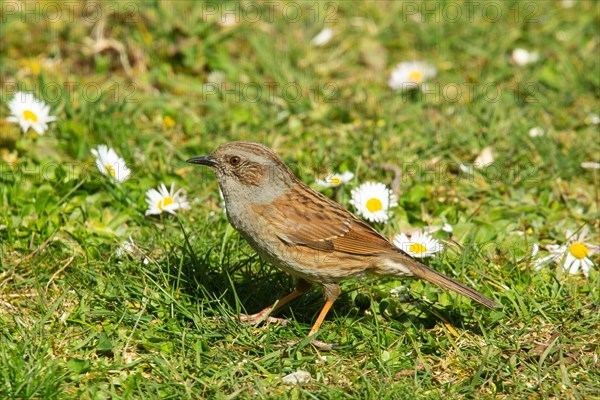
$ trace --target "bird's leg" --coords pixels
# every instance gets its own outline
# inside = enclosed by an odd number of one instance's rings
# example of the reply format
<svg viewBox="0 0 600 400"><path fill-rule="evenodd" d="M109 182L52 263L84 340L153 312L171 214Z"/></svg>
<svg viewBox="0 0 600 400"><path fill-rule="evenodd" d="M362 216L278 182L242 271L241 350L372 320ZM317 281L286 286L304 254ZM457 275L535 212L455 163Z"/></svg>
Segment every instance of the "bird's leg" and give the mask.
<svg viewBox="0 0 600 400"><path fill-rule="evenodd" d="M326 316L329 310L335 301L338 297L340 293L340 287L336 284L323 284L324 291L325 303L318 317L308 335L308 336L312 336L318 331Z"/></svg>
<svg viewBox="0 0 600 400"><path fill-rule="evenodd" d="M326 316L326 315L333 304L333 301L327 299L318 317L310 331L308 335L309 336L316 334L320 327Z"/></svg>
<svg viewBox="0 0 600 400"><path fill-rule="evenodd" d="M280 322L284 324L288 322L285 319L270 317L269 314L279 308L296 298L304 293L299 291L295 290L293 292L287 295L280 299L273 305L269 306L257 313L253 314L240 314L240 320L245 322L249 322L255 324L259 323L266 319L270 322Z"/></svg>
<svg viewBox="0 0 600 400"><path fill-rule="evenodd" d="M325 303L318 317L308 335L308 337L315 335L318 331L332 305L338 297L340 293L340 289L338 285L331 283L323 284ZM319 348L323 350L330 350L334 347L332 345L316 339L312 339L311 342L314 346ZM294 345L298 343L297 341L291 341L287 343L290 345Z"/></svg>
<svg viewBox="0 0 600 400"><path fill-rule="evenodd" d="M295 283L296 289L291 293L278 300L274 305L267 307L259 312L254 314L240 314L240 320L242 321L257 324L266 319L271 323L278 322L284 325L288 323L288 321L282 318L275 318L270 316L271 313L282 307L289 302L303 294L311 288L311 284L301 279L297 279Z"/></svg>
<svg viewBox="0 0 600 400"><path fill-rule="evenodd" d="M338 297L340 293L340 289L338 285L330 283L331 284L323 284L324 291L325 303L318 317L308 335L308 337L315 335L318 331L332 305ZM314 346L319 348L323 350L330 350L334 347L332 345L316 339L312 339L311 342ZM294 341L289 343L290 345L294 345L298 342Z"/></svg>

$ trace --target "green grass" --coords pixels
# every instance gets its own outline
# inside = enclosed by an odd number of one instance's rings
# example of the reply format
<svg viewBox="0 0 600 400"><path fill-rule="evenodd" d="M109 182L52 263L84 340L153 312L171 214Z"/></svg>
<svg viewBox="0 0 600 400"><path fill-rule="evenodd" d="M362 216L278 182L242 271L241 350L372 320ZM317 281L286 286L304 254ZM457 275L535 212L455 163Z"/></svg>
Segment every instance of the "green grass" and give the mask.
<svg viewBox="0 0 600 400"><path fill-rule="evenodd" d="M439 12L419 17L412 10L425 11L423 2L282 3L259 18L244 8L237 26L223 27L215 20L225 5L157 1L105 3L99 15L81 4L56 17L54 2L27 2L37 13L23 13L23 3L3 2L0 55L0 169L0 398L547 398L588 399L600 397L600 276L596 264L588 277L569 274L552 262L537 273L531 254L532 243L565 244L565 230L591 229L586 242L599 245L598 170L580 168L582 161L600 161L599 127L589 122L589 113L600 114L599 9L597 2L578 1L569 9L556 2L492 2L493 8L459 2L428 3ZM493 312L423 282L367 278L342 282L342 294L323 325L319 339L339 346L326 353L305 342L287 344L305 337L322 305L321 292L313 290L278 313L292 324L248 326L235 320L239 312L256 312L292 290L291 278L262 261L226 221L214 176L207 170L184 164L188 157L206 154L220 144L232 140L256 140L273 147L306 183L339 169L354 171L357 177L347 188L323 191L349 208L350 188L372 179L395 188L400 204L389 224L375 227L388 237L411 228L451 223L454 234L436 233L437 238L455 241L442 256L429 259L430 266L474 287L504 305ZM16 85L45 99L58 119L42 137L5 122ZM392 93L386 84L391 69L400 61L424 59L439 69L429 95ZM145 217L145 191L164 182L186 188L193 209L177 216ZM97 173L89 150L104 143L114 147L134 171L130 180L115 185ZM510 64L510 53L517 46L540 52L541 60L523 68ZM460 173L459 163L469 166L487 145L497 154L492 167ZM306 385L289 387L280 378L298 370L308 370L314 379ZM309 40L325 26L334 27L335 37L325 47L312 47ZM118 259L115 250L130 234L139 246L138 254ZM115 48L93 52L99 34L123 47L123 59ZM225 92L204 85L216 70L229 87ZM531 138L527 132L538 125L546 136ZM459 7L462 16L453 22L449 7ZM457 86L465 92L461 101L452 101ZM499 92L498 98L482 89L488 85ZM389 292L399 284L407 287L397 295ZM293 22L296 4L303 13Z"/></svg>

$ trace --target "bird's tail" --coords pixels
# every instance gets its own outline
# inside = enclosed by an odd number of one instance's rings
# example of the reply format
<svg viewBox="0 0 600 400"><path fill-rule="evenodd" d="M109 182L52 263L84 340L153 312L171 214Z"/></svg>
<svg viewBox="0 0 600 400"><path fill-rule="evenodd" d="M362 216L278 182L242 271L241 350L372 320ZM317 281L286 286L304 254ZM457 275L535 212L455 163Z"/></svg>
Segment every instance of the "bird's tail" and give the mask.
<svg viewBox="0 0 600 400"><path fill-rule="evenodd" d="M414 276L433 283L441 287L455 292L471 299L487 307L492 309L498 306L497 303L473 289L466 286L430 268L406 255L402 254L402 265L410 270Z"/></svg>

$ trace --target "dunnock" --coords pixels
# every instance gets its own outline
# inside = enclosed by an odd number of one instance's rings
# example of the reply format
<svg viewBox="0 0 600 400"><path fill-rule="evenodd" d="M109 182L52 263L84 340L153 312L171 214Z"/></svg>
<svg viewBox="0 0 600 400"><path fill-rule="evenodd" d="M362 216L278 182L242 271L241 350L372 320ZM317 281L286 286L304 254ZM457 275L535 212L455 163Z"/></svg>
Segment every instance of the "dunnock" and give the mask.
<svg viewBox="0 0 600 400"><path fill-rule="evenodd" d="M295 290L270 307L256 314L241 316L245 320L258 322L278 308L304 293L314 284L324 287L325 304L308 335L315 335L330 308L340 293L338 282L344 279L370 273L390 276L417 277L458 293L491 308L495 307L496 303L478 292L424 265L393 245L370 226L334 201L310 188L296 177L273 150L261 144L239 141L221 145L208 156L192 158L186 162L205 165L215 171L225 202L228 219L241 235L264 259L293 276L295 283Z"/></svg>

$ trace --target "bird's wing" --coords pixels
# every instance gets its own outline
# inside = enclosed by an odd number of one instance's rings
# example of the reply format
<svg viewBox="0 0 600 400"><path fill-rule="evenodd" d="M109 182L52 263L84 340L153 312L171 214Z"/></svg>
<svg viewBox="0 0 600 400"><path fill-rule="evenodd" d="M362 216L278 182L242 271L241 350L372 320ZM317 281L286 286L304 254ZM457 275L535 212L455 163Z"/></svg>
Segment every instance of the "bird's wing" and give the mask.
<svg viewBox="0 0 600 400"><path fill-rule="evenodd" d="M285 243L291 245L300 245L323 251L336 251L355 254L368 255L379 253L392 245L375 230L335 202L323 195L303 185L297 185L284 195L277 199L268 206L261 206L255 208L265 219L278 222L272 226L275 228L277 237Z"/></svg>

